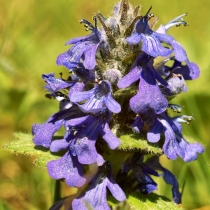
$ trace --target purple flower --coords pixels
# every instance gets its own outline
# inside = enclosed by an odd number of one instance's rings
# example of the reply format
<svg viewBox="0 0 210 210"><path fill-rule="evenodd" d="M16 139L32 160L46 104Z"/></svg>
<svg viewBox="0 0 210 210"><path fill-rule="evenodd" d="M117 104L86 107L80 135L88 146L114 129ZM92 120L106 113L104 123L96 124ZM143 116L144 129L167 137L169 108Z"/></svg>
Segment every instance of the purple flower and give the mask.
<svg viewBox="0 0 210 210"><path fill-rule="evenodd" d="M70 150L72 150L71 146L72 146L75 140L75 135L77 131L77 129L72 127L71 132L67 131L63 139L54 140L51 144L50 149L51 152L58 152L62 150L67 150L66 154L61 158L57 160L53 160L48 162L47 165L48 172L51 177L57 180L65 178L66 184L72 187L81 187L85 182L85 178L83 178L83 173L82 164L79 162L78 157L75 153ZM97 155L95 162L97 162L97 165L103 165L104 161L103 157L99 154L95 154ZM94 150L92 143L91 145L91 149Z"/></svg>
<svg viewBox="0 0 210 210"><path fill-rule="evenodd" d="M48 172L51 177L57 180L62 179L64 178L67 185L68 185L72 187L80 187L84 185L86 180L87 179L83 178L83 172L82 165L78 162L77 157L72 156L70 152L68 151L64 156L57 160L53 160L48 162L47 165Z"/></svg>
<svg viewBox="0 0 210 210"><path fill-rule="evenodd" d="M174 39L172 40L165 41L165 43L170 44L172 47L174 51L175 58L180 62L182 62L188 60L186 52L182 46L175 40ZM182 17L186 15L187 14L182 14L184 15L179 16L174 19L170 21L165 25L161 25L157 30L156 32L167 35L166 34L167 30L173 26L178 26L182 24L184 25L188 25L187 24L183 19Z"/></svg>
<svg viewBox="0 0 210 210"><path fill-rule="evenodd" d="M160 134L163 133L165 134L165 141L163 147L164 154L170 159L175 160L179 155L185 162L189 162L197 159L197 153L201 153L205 152L203 146L198 143L193 143L191 144L186 141L183 137L181 133L181 126L177 118L174 119L169 117L167 113L163 113L159 115L158 114L155 123L154 123L147 134L147 138L149 142L156 142L160 140Z"/></svg>
<svg viewBox="0 0 210 210"><path fill-rule="evenodd" d="M165 79L167 82L170 88L166 87L160 87L161 93L167 97L170 97L170 99L178 94L182 93L180 92L185 92L187 89L185 81L182 75L180 74L177 75L173 73L172 73L167 77Z"/></svg>
<svg viewBox="0 0 210 210"><path fill-rule="evenodd" d="M41 124L34 124L32 128L33 140L35 145L38 146L42 146L48 148L49 148L52 140L53 135L60 129L65 122L73 118L75 118L84 115L79 109L76 105L72 105L70 108L63 110L60 111L53 115L48 119L46 123L39 125Z"/></svg>
<svg viewBox="0 0 210 210"><path fill-rule="evenodd" d="M54 73L50 73L48 74L43 74L42 77L49 87L55 92L61 89L67 88L72 86L75 82L70 81L66 81L62 79L56 78L54 77Z"/></svg>
<svg viewBox="0 0 210 210"><path fill-rule="evenodd" d="M175 203L180 204L181 202L181 194L179 191L179 185L177 180L173 174L170 171L163 167L161 165L159 162L159 158L156 156L150 158L143 162L144 156L138 152L136 152L132 157L128 159L123 163L122 168L123 172L127 172L127 173L131 170L139 186L139 189L142 193L147 194L152 192L157 189L157 185L154 181L150 176L151 175L160 177L162 174L158 174L157 170L163 172L163 176L165 182L168 184L172 185L172 192L173 198Z"/></svg>
<svg viewBox="0 0 210 210"><path fill-rule="evenodd" d="M167 109L168 103L167 99L163 96L156 81L157 80L162 84L167 87L168 85L166 81L156 72L153 66L153 59L149 56L145 54L141 54L137 59L130 72L121 79L119 80L117 84L119 88L125 88L129 86L136 81L140 79L139 87L139 91L138 92L135 96L130 99L130 106L131 108L135 113L142 114L146 113L148 109L154 109L155 113L161 113Z"/></svg>
<svg viewBox="0 0 210 210"><path fill-rule="evenodd" d="M114 180L111 173L111 167L109 163L105 162L104 166L99 167L99 171L96 175L92 181L90 186L84 195L79 197L79 198L74 199L72 203L72 209L75 210L87 210L89 207L94 209L95 210L110 210L110 208L107 202L106 195L106 188L108 188L112 195L119 201L124 201L126 198L125 194L119 186Z"/></svg>
<svg viewBox="0 0 210 210"><path fill-rule="evenodd" d="M111 115L109 111L105 110L94 115L90 115L83 117L70 120L65 124L67 131L68 129L71 135L70 140L66 139L69 143L69 148L73 156L77 156L78 157L78 161L82 164L89 164L101 161L102 160L101 156L97 153L95 145L98 138L100 136L106 141L109 147L109 148L113 149L117 148L120 144L120 140L112 133L109 127L109 122Z"/></svg>
<svg viewBox="0 0 210 210"><path fill-rule="evenodd" d="M138 116L140 115L137 115L134 120L134 121L131 125L131 126L135 132L140 133L140 131L144 125L144 124L140 117Z"/></svg>
<svg viewBox="0 0 210 210"><path fill-rule="evenodd" d="M170 68L165 69L171 72L171 70L176 74L182 74L185 80L190 80L195 79L200 76L200 71L198 67L195 63L191 62L190 62L184 49L177 41L173 40L172 42L168 42L168 44L170 44L174 50L175 59L173 58L171 59L174 59L174 65ZM166 34L167 30L173 26L178 26L182 24L182 25L186 26L187 24L182 17L185 16L186 16L186 14L182 14L184 15L181 15L172 20L165 25L161 25L158 29L157 32L164 34ZM186 64L187 65L183 65L182 62L185 62Z"/></svg>
<svg viewBox="0 0 210 210"><path fill-rule="evenodd" d="M162 166L159 162L159 158L156 156L153 157L148 159L145 163L145 164L149 165L152 169L157 170L159 170L163 172L163 178L166 183L170 185L172 185L172 193L173 199L176 204L181 204L181 194L179 190L179 184L176 178L170 171L163 167Z"/></svg>
<svg viewBox="0 0 210 210"><path fill-rule="evenodd" d="M135 153L132 157L131 159L127 159L123 164L122 167L122 171L127 173L131 170L137 182L138 182L139 188L140 191L145 194L148 194L154 191L155 190L157 190L157 185L154 181L150 176L151 175L155 176L159 176L159 175L156 171L151 168L147 164L143 163L143 160L144 156L139 153Z"/></svg>
<svg viewBox="0 0 210 210"><path fill-rule="evenodd" d="M47 84L45 88L56 94L58 90L63 89L70 88L71 90L69 93L67 98L71 96L72 93L82 91L88 81L94 81L95 77L94 79L93 73L92 73L88 70L85 69L82 64L78 64L74 66L72 66L71 75L67 80L65 80L62 78L55 78L54 73L44 74L43 73L42 77Z"/></svg>
<svg viewBox="0 0 210 210"><path fill-rule="evenodd" d="M169 56L172 52L173 51L169 49L162 46L161 43L161 42L170 43L174 40L173 37L169 36L170 35L158 33L152 30L149 25L149 13L151 9L151 7L145 16L144 16L136 23L134 32L132 34L130 37L126 38L126 41L130 44L134 45L140 43L138 42L142 42L142 46L141 50L149 55L153 57L161 56L166 57L164 56Z"/></svg>
<svg viewBox="0 0 210 210"><path fill-rule="evenodd" d="M104 162L104 160L101 155L97 152L95 144L99 137L100 136L105 140L110 148L113 149L117 148L120 144L120 141L111 131L108 124L111 116L109 111L103 111L94 115L89 115L78 118L76 118L66 121L65 122L66 133L63 139L55 140L51 143L50 148L50 152L58 152L62 150L69 150L72 156L77 156L79 163L84 164L89 164L96 163L101 166Z"/></svg>
<svg viewBox="0 0 210 210"><path fill-rule="evenodd" d="M80 63L82 59L83 60L83 64L86 69L91 70L95 68L96 64L96 55L97 49L101 46L107 48L104 46L106 46L104 38L100 31L97 28L96 21L96 17L95 20L95 26L94 26L89 22L86 20L82 19L81 22L85 24L86 28L86 30L91 30L92 32L90 35L69 40L66 44L73 44L73 46L66 52L58 56L57 61L57 65L63 65L68 68L71 68L73 62L74 63Z"/></svg>
<svg viewBox="0 0 210 210"><path fill-rule="evenodd" d="M187 63L184 65L180 62L176 60L174 60L174 62L172 66L171 67L165 66L164 67L164 71L167 75L169 72L173 72L175 74L181 74L185 80L193 80L199 77L200 75L200 70L198 66L195 63L191 62L189 62L188 58L185 62ZM173 57L172 59L169 60L173 60Z"/></svg>
<svg viewBox="0 0 210 210"><path fill-rule="evenodd" d="M106 108L108 108L111 112L115 113L119 113L121 110L120 104L115 101L112 96L112 92L110 83L108 81L102 80L103 81L99 81L92 90L80 92L75 92L71 95L70 100L75 103L77 102L81 102L85 100L87 100L83 105L79 105L79 106L83 111L88 112L94 112L92 113L98 112Z"/></svg>

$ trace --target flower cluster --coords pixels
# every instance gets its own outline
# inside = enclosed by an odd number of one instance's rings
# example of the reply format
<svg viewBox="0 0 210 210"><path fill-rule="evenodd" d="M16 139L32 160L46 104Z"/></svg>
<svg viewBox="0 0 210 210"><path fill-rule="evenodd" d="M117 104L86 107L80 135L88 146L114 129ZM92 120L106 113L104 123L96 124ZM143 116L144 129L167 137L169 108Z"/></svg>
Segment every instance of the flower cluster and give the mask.
<svg viewBox="0 0 210 210"><path fill-rule="evenodd" d="M181 203L181 195L178 189L178 182L171 172L160 165L156 155L143 163L144 151L140 150L127 159L122 156L118 157L120 162L124 162L120 171L128 176L121 177L121 181L117 184L117 178L113 174L111 165L113 161L107 159L109 152L119 147L121 143L120 136L133 132L140 133L151 143L158 143L163 152L169 159L174 160L179 156L186 162L197 160L197 153L202 153L205 149L198 143L189 143L183 138L181 122L188 123L192 120L191 116L184 115L173 117L169 115L168 110L171 109L176 112L181 112L181 107L169 101L182 92L187 90L185 80L193 80L199 76L199 68L195 63L190 62L184 49L174 38L166 33L171 26L187 25L183 18L185 14L178 17L166 24L160 26L156 31L154 27L158 18L150 13L151 9L145 14L139 15L139 6L133 8L127 0L123 0L114 7L114 11L111 17L106 18L100 13L96 14L93 19L94 24L82 18L81 22L91 34L69 40L66 44L71 46L68 51L58 56L57 65L67 67L70 76L66 79L55 77L54 73L43 74L42 78L46 83L46 88L49 93L48 97L55 98L60 101L60 109L43 124L34 124L32 129L34 145L48 148L53 153L64 154L61 158L47 162L47 167L49 175L56 180L65 179L66 184L72 187L90 186L86 192L73 200L72 205L72 210L88 209L88 205L95 209L110 209L106 197L106 186L117 201L124 201L127 193L126 183L132 182L134 186L130 186L130 190L136 187L143 193L150 193L157 189L157 185L149 175L160 176L157 171L161 171L166 183L172 185L173 198L175 203ZM87 166L97 165L98 169L91 180L86 178ZM56 137L56 133L62 126L66 130L62 138ZM174 61L172 66L167 65L167 61ZM97 27L100 22L101 28ZM104 140L108 146L104 145Z"/></svg>

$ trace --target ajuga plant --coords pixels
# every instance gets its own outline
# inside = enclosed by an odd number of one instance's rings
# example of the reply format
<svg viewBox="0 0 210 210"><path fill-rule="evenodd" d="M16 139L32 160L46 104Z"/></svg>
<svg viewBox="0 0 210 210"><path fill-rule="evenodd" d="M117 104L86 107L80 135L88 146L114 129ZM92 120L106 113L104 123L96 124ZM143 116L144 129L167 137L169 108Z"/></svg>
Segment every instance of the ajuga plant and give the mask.
<svg viewBox="0 0 210 210"><path fill-rule="evenodd" d="M187 91L185 80L193 80L198 77L200 71L197 65L188 59L186 52L179 42L172 36L166 33L173 26L187 25L184 19L185 14L179 16L168 22L157 27L158 18L152 14L152 7L148 8L148 13L140 14L140 6L134 7L127 0L123 0L115 5L112 16L106 17L99 13L95 14L91 21L83 19L79 22L84 25L88 35L71 39L65 43L70 46L67 51L59 55L56 62L58 66L64 66L69 74L67 78L55 77L55 73L43 74L42 78L46 82L47 96L59 100L59 109L43 124L34 124L32 129L34 148L40 154L48 149L51 154L50 158L45 160L49 176L56 180L62 180L70 187L79 188L77 193L57 201L50 209L59 209L64 205L66 209L81 210L89 209L104 210L113 208L120 209L154 209L158 203L151 196L158 187L153 177L162 178L167 184L171 185L173 201L164 207L164 202L157 209L175 209L181 202L181 195L178 182L174 175L159 162L159 155L165 155L169 160L174 160L179 157L186 163L197 159L198 153L202 153L204 149L202 145L198 143L190 142L182 136L182 123L188 123L194 118L186 115L170 116L170 110L180 114L182 107L171 102L178 94ZM150 204L144 205L148 197Z"/></svg>

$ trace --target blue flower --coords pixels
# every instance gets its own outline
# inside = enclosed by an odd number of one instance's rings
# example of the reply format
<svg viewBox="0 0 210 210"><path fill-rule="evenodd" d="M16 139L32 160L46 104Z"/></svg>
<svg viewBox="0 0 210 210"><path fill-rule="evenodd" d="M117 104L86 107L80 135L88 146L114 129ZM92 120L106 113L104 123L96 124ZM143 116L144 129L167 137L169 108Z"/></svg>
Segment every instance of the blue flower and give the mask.
<svg viewBox="0 0 210 210"><path fill-rule="evenodd" d="M45 87L48 91L55 93L61 89L66 89L70 88L72 90L70 91L69 91L68 95L69 99L73 93L82 91L88 81L94 81L95 79L93 73L88 70L86 70L82 64L72 64L71 74L69 78L66 80L65 80L62 78L56 78L54 75L54 73L44 74L43 73L42 77L47 84Z"/></svg>
<svg viewBox="0 0 210 210"><path fill-rule="evenodd" d="M33 140L35 145L38 146L42 146L48 148L50 147L53 135L60 129L65 122L73 118L75 118L84 115L76 105L72 105L70 108L62 110L53 115L48 119L46 123L39 125L41 124L34 124L32 128Z"/></svg>
<svg viewBox="0 0 210 210"><path fill-rule="evenodd" d="M147 194L152 192L155 190L157 190L157 185L154 181L149 175L158 176L160 175L154 170L144 163L143 164L143 160L144 156L139 153L135 153L132 157L131 159L127 159L123 164L122 167L122 171L127 173L131 170L138 183L139 187L139 189L142 193Z"/></svg>
<svg viewBox="0 0 210 210"><path fill-rule="evenodd" d="M77 102L81 102L85 100L87 100L83 105L79 105L79 106L83 111L88 112L98 112L106 108L108 108L111 112L115 113L119 113L121 110L120 104L115 101L112 96L111 84L107 81L103 80L102 81L98 81L95 85L95 86L92 90L80 92L75 92L71 95L70 100L75 103Z"/></svg>
<svg viewBox="0 0 210 210"><path fill-rule="evenodd" d="M172 58L169 60L173 60L174 62L172 66L171 67L165 66L164 67L164 71L167 75L169 72L173 72L175 74L181 74L185 80L193 80L199 77L200 75L200 70L198 66L193 62L189 62L188 58L185 62L187 63L184 65L180 62Z"/></svg>
<svg viewBox="0 0 210 210"><path fill-rule="evenodd" d="M145 164L149 165L152 169L157 170L159 170L163 172L163 178L166 183L170 185L172 185L172 195L173 199L176 204L181 204L181 194L179 190L179 184L175 176L168 170L162 166L159 162L159 158L156 156L153 157L148 159L145 163Z"/></svg>
<svg viewBox="0 0 210 210"><path fill-rule="evenodd" d="M65 179L66 184L72 187L80 187L84 185L86 181L86 180L83 176L83 171L82 166L83 165L78 162L77 157L72 156L70 152L68 151L64 156L57 160L53 160L48 162L47 165L48 172L51 177L57 180L61 179Z"/></svg>
<svg viewBox="0 0 210 210"><path fill-rule="evenodd" d="M99 167L99 171L98 172L92 181L90 186L84 195L79 197L79 198L74 199L72 203L72 209L75 210L85 210L89 209L89 207L94 209L95 210L110 210L110 208L107 202L106 195L106 188L108 188L112 195L119 201L124 201L126 198L125 194L119 186L114 180L112 176L111 167L108 161L103 166Z"/></svg>
<svg viewBox="0 0 210 210"><path fill-rule="evenodd" d="M98 163L98 165L102 165L104 161L100 154L98 154L97 150L95 145L100 135L107 143L110 149L115 149L120 145L120 141L111 131L108 124L111 116L110 112L106 110L101 112L94 115L89 115L78 118L76 118L66 121L65 122L66 133L63 139L55 140L51 143L50 148L51 152L58 152L61 150L66 150L66 149L70 151L71 155L77 156L78 160L81 164L85 164ZM35 136L38 138L39 136Z"/></svg>
<svg viewBox="0 0 210 210"><path fill-rule="evenodd" d="M169 40L164 43L166 43L171 45L173 49L176 60L180 61L178 62L183 62L187 60L188 60L186 52L182 46L177 41L173 39L174 40ZM166 34L167 30L172 27L174 26L178 26L182 24L186 26L187 24L188 23L184 21L182 17L186 15L187 14L183 14L170 21L165 25L161 25L156 31L156 32L167 35Z"/></svg>
<svg viewBox="0 0 210 210"><path fill-rule="evenodd" d="M136 81L140 79L139 86L139 90L137 94L133 97L130 100L130 106L131 108L135 113L142 114L146 113L148 109L153 109L157 113L161 113L167 109L168 103L167 99L162 94L156 81L157 79L164 86L168 87L168 85L166 81L156 72L153 66L153 59L149 56L145 54L141 54L137 59L130 72L121 79L119 80L117 84L119 88L125 88L129 86Z"/></svg>
<svg viewBox="0 0 210 210"><path fill-rule="evenodd" d="M72 135L73 132L73 135L71 141L69 141L69 148L73 156L77 156L80 163L83 164L90 164L98 161L98 157L100 160L100 157L96 150L95 144L99 137L100 136L106 141L110 149L114 149L118 147L120 145L120 141L111 131L108 124L111 116L110 117L111 113L107 110L106 110L94 115L89 115L84 117L72 119L65 124L67 130L68 129Z"/></svg>
<svg viewBox="0 0 210 210"><path fill-rule="evenodd" d="M166 57L164 56L169 56L172 52L173 51L169 49L162 46L161 43L162 42L169 43L173 41L174 40L173 37L169 36L170 35L158 33L154 31L150 28L149 21L149 13L151 9L151 7L145 16L144 16L136 23L134 32L132 34L130 37L126 38L126 41L130 44L135 45L142 41L142 46L141 50L149 55L153 57L161 56Z"/></svg>
<svg viewBox="0 0 210 210"><path fill-rule="evenodd" d="M150 128L149 132L147 134L147 138L149 142L156 142L160 140L160 137L161 133L165 133L165 141L163 147L164 154L170 159L175 160L179 155L185 162L189 162L197 159L197 153L203 153L204 149L202 145L198 143L188 143L183 137L181 133L181 126L177 118L174 119L169 117L166 112L156 116L156 119L154 123Z"/></svg>
<svg viewBox="0 0 210 210"><path fill-rule="evenodd" d="M75 82L70 81L66 81L62 79L56 78L55 79L54 73L50 73L48 74L43 74L42 77L49 87L55 92L61 89L67 88L72 86Z"/></svg>
<svg viewBox="0 0 210 210"><path fill-rule="evenodd" d="M167 82L170 88L166 87L160 87L161 93L167 97L170 97L170 99L175 96L181 93L181 92L185 92L187 89L185 81L182 75L180 74L176 74L172 73L165 78L165 79Z"/></svg>
<svg viewBox="0 0 210 210"><path fill-rule="evenodd" d="M149 176L151 175L159 177L162 176L162 174L158 174L157 170L163 172L163 176L164 181L168 184L172 185L172 192L173 198L175 203L180 204L181 202L181 194L179 191L179 185L177 180L173 174L159 163L159 158L156 156L150 158L143 162L144 156L138 152L135 152L133 156L125 161L122 166L122 171L127 173L131 170L135 178L138 183L140 191L145 194L148 194L152 192L157 189L157 183Z"/></svg>
<svg viewBox="0 0 210 210"><path fill-rule="evenodd" d="M175 59L173 58L169 59L172 60L174 60L174 65L170 68L166 68L167 72L172 70L174 74L182 74L185 80L190 80L195 79L200 76L200 71L198 67L195 63L189 61L185 50L184 49L177 41L173 40L174 41L167 43L169 44L173 47ZM183 17L187 15L188 14L184 14L182 15L181 15L172 20L165 25L161 25L158 29L157 32L164 34L166 34L167 30L174 26L178 26L182 24L182 25L186 26L187 24L188 23L184 21ZM182 62L185 62L186 64L187 65L183 65Z"/></svg>
<svg viewBox="0 0 210 210"><path fill-rule="evenodd" d="M73 44L73 46L66 52L58 56L57 61L57 65L63 65L68 68L71 68L73 62L74 63L79 63L83 60L83 64L86 69L91 70L95 68L96 64L96 53L99 47L101 46L106 49L106 41L105 41L103 36L99 30L98 31L96 19L95 17L95 25L94 27L91 23L86 20L82 19L81 22L85 24L86 28L86 30L91 30L92 32L90 35L69 40L66 44Z"/></svg>

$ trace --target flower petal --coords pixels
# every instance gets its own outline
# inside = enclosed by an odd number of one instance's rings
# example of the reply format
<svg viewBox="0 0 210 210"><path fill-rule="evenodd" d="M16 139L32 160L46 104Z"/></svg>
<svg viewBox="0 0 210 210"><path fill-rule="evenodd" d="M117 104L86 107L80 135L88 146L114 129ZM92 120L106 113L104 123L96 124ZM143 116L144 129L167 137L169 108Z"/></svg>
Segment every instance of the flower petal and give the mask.
<svg viewBox="0 0 210 210"><path fill-rule="evenodd" d="M178 60L180 62L186 61L188 59L187 56L186 52L182 46L175 40L173 40L171 44L174 50L174 54L177 61Z"/></svg>
<svg viewBox="0 0 210 210"><path fill-rule="evenodd" d="M106 123L103 130L100 131L101 134L103 139L106 141L109 147L109 148L114 149L115 149L119 146L121 142L120 141L111 131L109 127L108 123Z"/></svg>
<svg viewBox="0 0 210 210"><path fill-rule="evenodd" d="M57 160L53 160L48 162L47 165L48 172L51 177L57 180L65 178L66 184L72 187L80 187L84 185L86 180L82 177L83 173L82 171L82 167L77 160L77 158L72 156L71 155L68 151L63 157Z"/></svg>
<svg viewBox="0 0 210 210"><path fill-rule="evenodd" d="M122 202L123 201L126 199L126 195L125 194L118 184L112 179L107 181L107 186L111 193L117 200Z"/></svg>
<svg viewBox="0 0 210 210"><path fill-rule="evenodd" d="M147 137L148 141L154 143L159 141L160 140L160 136L164 128L162 124L156 119L154 124L153 125L150 129L148 133L147 132Z"/></svg>
<svg viewBox="0 0 210 210"><path fill-rule="evenodd" d="M59 89L63 89L69 87L73 85L73 82L67 82L61 79L56 78L54 77L54 73L50 73L48 74L43 74L42 77L44 80L50 87L53 91L58 91Z"/></svg>
<svg viewBox="0 0 210 210"><path fill-rule="evenodd" d="M80 92L75 92L71 94L70 101L76 103L76 102L80 102L88 99L93 95L94 95L94 89L92 89L92 90Z"/></svg>
<svg viewBox="0 0 210 210"><path fill-rule="evenodd" d="M85 53L85 58L83 63L85 68L91 70L95 68L96 64L96 52L99 45L100 44L95 44L93 45L93 44L91 45L85 50L84 55Z"/></svg>
<svg viewBox="0 0 210 210"><path fill-rule="evenodd" d="M131 108L135 113L142 114L146 113L148 109L152 108L157 114L162 112L166 110L168 103L167 99L164 97L160 91L155 79L154 76L149 68L146 69L141 72L141 76L138 93L133 97L130 100L130 106Z"/></svg>
<svg viewBox="0 0 210 210"><path fill-rule="evenodd" d="M137 33L138 32L134 32L131 36L126 38L126 42L133 45L138 44L142 39L142 38L141 34Z"/></svg>
<svg viewBox="0 0 210 210"><path fill-rule="evenodd" d="M119 113L121 111L121 107L119 103L113 99L112 95L111 94L110 92L109 95L108 93L105 97L104 95L104 102L106 106L111 112L115 113Z"/></svg>
<svg viewBox="0 0 210 210"><path fill-rule="evenodd" d="M152 35L148 36L150 35L143 35L142 33L143 38L142 47L142 51L153 57L163 56L164 57L169 56L172 52L172 50L166 48L161 45L159 40L153 36Z"/></svg>
<svg viewBox="0 0 210 210"><path fill-rule="evenodd" d="M142 69L140 66L135 66L130 72L118 81L117 86L120 88L124 88L128 87L133 83L138 80L140 76L140 71L141 73Z"/></svg>
<svg viewBox="0 0 210 210"><path fill-rule="evenodd" d="M91 185L87 191L86 191L85 195L73 200L72 205L73 210L87 210L88 208L89 207L95 210L110 210L110 209L107 202L106 195L106 188L107 178L105 178L99 183L97 183L95 179L93 180Z"/></svg>
<svg viewBox="0 0 210 210"><path fill-rule="evenodd" d="M44 147L49 148L52 140L53 135L60 129L63 123L63 120L57 120L59 121L51 122L47 122L43 124L39 125L40 124L34 124L32 128L32 132L34 137L33 136L33 141L35 145L39 146L43 146Z"/></svg>

